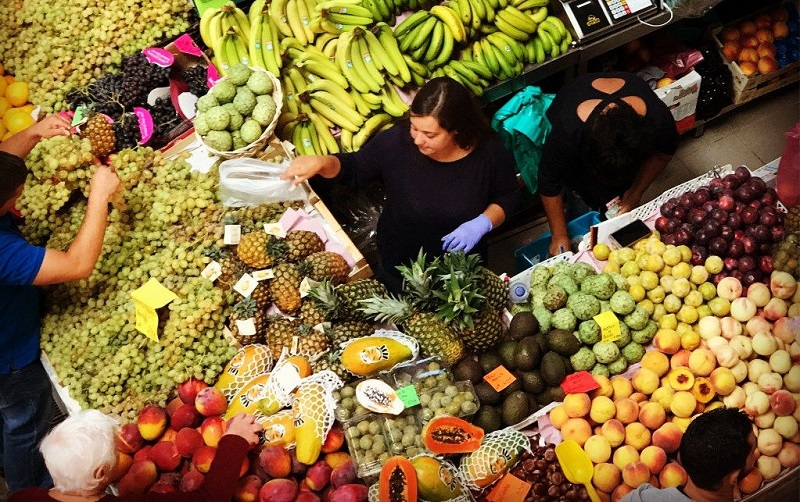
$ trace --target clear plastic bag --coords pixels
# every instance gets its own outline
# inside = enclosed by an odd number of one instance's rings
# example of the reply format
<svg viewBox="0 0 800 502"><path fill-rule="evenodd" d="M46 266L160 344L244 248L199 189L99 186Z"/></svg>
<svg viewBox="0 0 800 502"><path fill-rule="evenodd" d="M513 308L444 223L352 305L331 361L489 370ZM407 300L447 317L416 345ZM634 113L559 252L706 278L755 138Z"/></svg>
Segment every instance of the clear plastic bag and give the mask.
<svg viewBox="0 0 800 502"><path fill-rule="evenodd" d="M293 186L290 180L281 180L280 176L288 166L288 160L278 164L250 158L238 158L224 161L219 165L220 187L220 198L224 206L229 207L255 206L272 203L296 200L307 201L307 194L301 185Z"/></svg>

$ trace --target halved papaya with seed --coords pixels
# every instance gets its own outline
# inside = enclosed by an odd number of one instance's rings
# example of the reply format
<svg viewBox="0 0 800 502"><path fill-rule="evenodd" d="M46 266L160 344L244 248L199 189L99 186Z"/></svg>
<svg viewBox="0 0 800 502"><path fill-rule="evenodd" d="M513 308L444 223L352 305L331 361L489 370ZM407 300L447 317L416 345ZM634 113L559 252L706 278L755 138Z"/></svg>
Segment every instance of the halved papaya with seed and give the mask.
<svg viewBox="0 0 800 502"><path fill-rule="evenodd" d="M382 468L379 479L379 498L380 502L416 502L418 499L418 492L416 471L410 461L406 458L402 456L394 456L387 461Z"/></svg>
<svg viewBox="0 0 800 502"><path fill-rule="evenodd" d="M484 430L462 419L451 416L440 416L431 420L423 427L422 434L423 441L427 449L435 454L446 454L469 453L478 449L484 437Z"/></svg>

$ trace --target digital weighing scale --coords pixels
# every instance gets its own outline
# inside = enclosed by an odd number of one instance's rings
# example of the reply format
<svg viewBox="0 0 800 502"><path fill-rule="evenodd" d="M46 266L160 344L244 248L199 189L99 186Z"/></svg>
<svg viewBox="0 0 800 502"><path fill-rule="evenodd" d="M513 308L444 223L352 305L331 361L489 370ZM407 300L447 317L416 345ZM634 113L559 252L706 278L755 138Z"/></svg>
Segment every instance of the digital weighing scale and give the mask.
<svg viewBox="0 0 800 502"><path fill-rule="evenodd" d="M563 20L577 42L580 43L603 36L618 30L627 25L638 22L638 18L660 10L661 6L661 0L554 0L550 4Z"/></svg>

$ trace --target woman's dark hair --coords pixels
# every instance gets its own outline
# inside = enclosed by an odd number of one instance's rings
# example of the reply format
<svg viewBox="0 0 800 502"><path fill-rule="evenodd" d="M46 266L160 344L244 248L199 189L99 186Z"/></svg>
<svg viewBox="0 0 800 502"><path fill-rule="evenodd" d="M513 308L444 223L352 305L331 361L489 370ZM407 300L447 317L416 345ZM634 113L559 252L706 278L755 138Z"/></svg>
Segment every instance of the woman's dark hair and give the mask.
<svg viewBox="0 0 800 502"><path fill-rule="evenodd" d="M27 169L23 160L15 155L0 151L0 205L5 204L15 193L20 186L24 184L27 174Z"/></svg>
<svg viewBox="0 0 800 502"><path fill-rule="evenodd" d="M679 461L694 484L702 489L711 491L719 489L724 478L735 470L743 470L746 466L746 461L753 448L748 441L753 432L751 420L744 412L734 408L720 408L703 413L695 418L689 425L681 440L679 452Z"/></svg>
<svg viewBox="0 0 800 502"><path fill-rule="evenodd" d="M613 106L608 106L603 109L598 105L589 116L581 137L580 152L582 164L603 183L610 187L620 188L630 186L642 162L652 154L654 149L654 142L651 132L647 130L645 118L637 113L631 106L621 100L616 100Z"/></svg>
<svg viewBox="0 0 800 502"><path fill-rule="evenodd" d="M465 87L450 77L438 77L430 80L421 87L414 98L410 108L411 116L430 116L436 119L442 128L453 133L455 141L463 148L473 147L493 134L487 118L480 108L471 92Z"/></svg>

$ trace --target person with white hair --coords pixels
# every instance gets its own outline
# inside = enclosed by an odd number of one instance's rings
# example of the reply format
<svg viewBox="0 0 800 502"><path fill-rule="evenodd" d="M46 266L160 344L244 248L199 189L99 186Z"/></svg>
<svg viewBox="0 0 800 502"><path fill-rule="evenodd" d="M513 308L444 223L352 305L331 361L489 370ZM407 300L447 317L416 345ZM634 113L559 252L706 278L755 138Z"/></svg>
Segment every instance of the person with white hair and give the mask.
<svg viewBox="0 0 800 502"><path fill-rule="evenodd" d="M237 486L241 467L249 449L257 443L261 425L255 422L255 416L240 413L228 421L226 431L219 442L217 452L203 483L197 490L183 493L158 493L130 494L118 497L105 493L118 459L114 439L119 427L117 420L96 410L83 410L69 417L53 429L42 441L40 450L54 483L54 488L32 487L11 494L8 502L50 502L95 501L136 502L143 501L166 502L229 502Z"/></svg>

